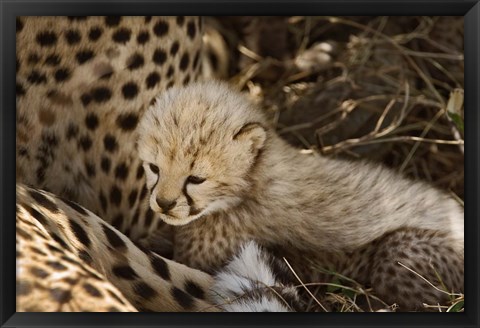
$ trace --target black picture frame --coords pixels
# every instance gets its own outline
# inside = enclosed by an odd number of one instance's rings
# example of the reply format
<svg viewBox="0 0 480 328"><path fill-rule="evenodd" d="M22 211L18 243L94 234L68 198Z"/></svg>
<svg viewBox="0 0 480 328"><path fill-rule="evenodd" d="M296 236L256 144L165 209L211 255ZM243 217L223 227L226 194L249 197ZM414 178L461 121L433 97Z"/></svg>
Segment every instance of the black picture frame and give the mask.
<svg viewBox="0 0 480 328"><path fill-rule="evenodd" d="M478 165L480 154L478 140L480 140L479 99L480 78L479 61L480 4L473 0L365 1L360 0L338 1L302 0L280 0L276 1L258 0L235 1L231 0L170 0L166 1L140 0L93 1L43 0L0 0L1 23L0 28L1 35L0 62L1 71L0 96L2 103L0 111L1 153L0 170L0 203L1 215L0 224L1 258L0 283L0 327L162 327L198 326L239 327L243 326L312 327L479 327L480 317L478 271L480 239L478 203L479 187ZM15 153L15 16L72 15L143 15L152 13L164 15L383 15L432 15L465 16L465 169L466 174L465 209L465 313L297 313L293 314L255 313L41 313L15 313L15 264L14 249L15 227L14 221Z"/></svg>

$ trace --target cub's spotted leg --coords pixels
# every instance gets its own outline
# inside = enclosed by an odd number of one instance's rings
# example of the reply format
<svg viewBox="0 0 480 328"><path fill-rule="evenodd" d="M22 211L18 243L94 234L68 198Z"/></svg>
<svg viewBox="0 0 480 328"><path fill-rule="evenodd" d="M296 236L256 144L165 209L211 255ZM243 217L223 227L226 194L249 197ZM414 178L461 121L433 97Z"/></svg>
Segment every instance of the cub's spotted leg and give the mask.
<svg viewBox="0 0 480 328"><path fill-rule="evenodd" d="M17 203L24 213L28 213L41 223L42 233L55 240L60 247L69 251L77 262L81 262L83 266L90 266L102 274L115 286L121 291L127 300L139 310L146 311L218 311L207 299L207 290L212 283L212 276L202 272L163 258L149 251L141 249L132 243L129 239L95 215L74 203L65 200L61 200L49 193L17 185ZM20 265L19 269L24 271L24 267Z"/></svg>
<svg viewBox="0 0 480 328"><path fill-rule="evenodd" d="M450 295L463 292L464 288L463 283L464 264L463 253L454 250L455 242L447 234L436 231L404 228L389 233L352 252L305 254L305 258L309 258L316 264L310 267L303 258L290 257L292 266L299 274L304 282L321 283L327 283L334 282L334 273L338 272L341 276L351 279L365 287L372 288L373 295L378 297L383 303L376 302L374 297L365 304L365 310L375 309L379 305L382 309L387 305L399 305L398 311L406 311L417 310L426 311L439 309L423 306L426 304L434 306L438 304L445 305L449 300ZM341 278L343 284L351 284Z"/></svg>
<svg viewBox="0 0 480 328"><path fill-rule="evenodd" d="M463 283L464 267L463 253L456 252L451 245L452 241L446 234L439 232L414 229L403 229L388 234L381 239L373 259L371 275L371 283L380 298L389 303L397 303L400 307L399 311L414 310L438 310L434 308L425 308L423 304L433 305L444 304L449 301L450 293L462 293L464 289Z"/></svg>

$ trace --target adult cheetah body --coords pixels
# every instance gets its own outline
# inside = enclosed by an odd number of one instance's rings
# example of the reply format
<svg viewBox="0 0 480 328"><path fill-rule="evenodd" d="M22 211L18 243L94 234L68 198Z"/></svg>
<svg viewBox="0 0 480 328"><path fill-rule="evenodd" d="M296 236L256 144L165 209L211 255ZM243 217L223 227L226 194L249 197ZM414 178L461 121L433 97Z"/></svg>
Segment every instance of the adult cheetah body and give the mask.
<svg viewBox="0 0 480 328"><path fill-rule="evenodd" d="M242 270L254 253L268 267L270 262L253 246L245 247L233 264L226 269L233 278L227 279L220 273L213 277L203 272L163 258L141 246L160 239L160 235L169 237L170 227L165 225L155 207L151 208L151 198L145 184L145 170L138 154L136 142L138 126L147 107L157 95L172 87L183 86L201 76L202 24L198 17L21 17L17 21L17 168L17 311L60 311L168 311L269 310L288 311L295 307L296 294L277 279L275 272L265 269L263 276ZM382 258L397 256L399 247L406 251L404 261L408 264L419 245L436 245L441 250L445 245L438 241L452 241L444 232L424 233L415 228L378 236L371 244L330 253L304 247L302 251L320 264L331 266L366 283L377 283L387 293L409 283L404 279L384 279L390 267L381 264ZM227 259L241 248L242 243L253 238L269 247L278 246L278 227L275 223L260 230L255 224L226 224L214 213L208 222L219 221L214 227L198 220L175 232L175 257L190 266L212 272L227 263ZM267 284L275 284L289 304L278 303L275 295L264 290L257 292L257 280ZM439 273L449 275L448 284L453 286L464 278L448 271ZM229 298L228 307L220 305L217 291ZM235 304L239 292L248 292L247 301ZM262 233L265 238L273 234L274 243L266 243L255 237ZM433 259L421 248L420 259L427 261ZM285 249L280 247L279 256L295 257ZM430 293L426 300L438 299L438 293ZM86 302L79 302L73 291L85 298ZM434 256L434 263L447 263L442 259ZM379 244L388 250L378 255ZM97 306L93 309L89 299L95 299ZM302 262L291 261L294 266L301 267ZM372 267L365 268L365 262L370 260ZM463 263L463 248L458 261ZM45 281L39 283L39 273Z"/></svg>
<svg viewBox="0 0 480 328"><path fill-rule="evenodd" d="M17 94L16 172L17 184L17 311L216 311L229 309L211 301L207 293L214 279L210 275L164 258L141 246L151 238L157 242L165 226L147 204L144 172L136 150L136 125L154 96L171 87L183 85L199 78L201 71L203 21L199 17L174 17L17 17Z"/></svg>
<svg viewBox="0 0 480 328"><path fill-rule="evenodd" d="M163 18L139 17L30 17L17 20L17 181L47 190L83 205L134 239L138 239L157 229L160 222L157 217L144 203L145 194L143 169L135 151L135 132L138 121L146 107L155 95L173 85L181 85L198 77L200 73L201 27L199 17L167 17Z"/></svg>

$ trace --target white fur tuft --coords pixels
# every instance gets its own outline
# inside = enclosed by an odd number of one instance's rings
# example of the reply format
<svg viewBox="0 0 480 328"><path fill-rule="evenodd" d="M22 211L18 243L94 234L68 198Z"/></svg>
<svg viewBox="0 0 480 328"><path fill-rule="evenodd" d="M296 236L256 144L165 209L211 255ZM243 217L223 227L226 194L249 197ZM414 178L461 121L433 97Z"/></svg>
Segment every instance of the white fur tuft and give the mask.
<svg viewBox="0 0 480 328"><path fill-rule="evenodd" d="M227 312L291 312L291 309L282 300L267 293L269 287L280 287L286 290L290 288L284 286L277 282L268 262L268 257L255 242L251 241L244 244L240 251L231 261L231 262L215 275L215 281L210 290L211 297L217 305Z"/></svg>

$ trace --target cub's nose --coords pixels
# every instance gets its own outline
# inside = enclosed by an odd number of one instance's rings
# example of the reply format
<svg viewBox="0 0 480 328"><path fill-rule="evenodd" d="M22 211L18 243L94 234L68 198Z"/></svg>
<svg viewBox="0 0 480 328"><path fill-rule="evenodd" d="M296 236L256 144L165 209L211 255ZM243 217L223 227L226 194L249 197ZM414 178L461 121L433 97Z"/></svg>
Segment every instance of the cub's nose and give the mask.
<svg viewBox="0 0 480 328"><path fill-rule="evenodd" d="M175 207L176 203L176 202L174 199L173 201L160 198L157 197L156 200L157 204L162 210L165 214L170 210Z"/></svg>

